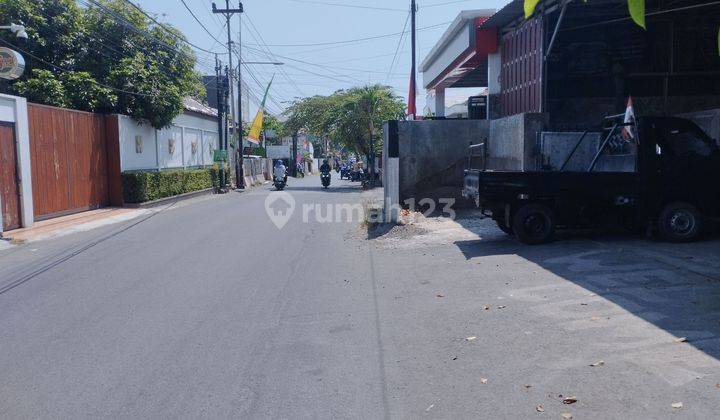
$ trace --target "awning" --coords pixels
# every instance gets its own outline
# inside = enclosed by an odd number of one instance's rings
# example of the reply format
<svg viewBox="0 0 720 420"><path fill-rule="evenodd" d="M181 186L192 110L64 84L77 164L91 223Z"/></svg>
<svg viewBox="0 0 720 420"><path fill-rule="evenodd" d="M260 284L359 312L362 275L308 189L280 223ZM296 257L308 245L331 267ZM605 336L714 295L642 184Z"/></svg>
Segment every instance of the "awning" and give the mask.
<svg viewBox="0 0 720 420"><path fill-rule="evenodd" d="M484 29L480 27L496 11L492 9L462 11L449 27L421 64L420 70L423 74L423 86L428 89L455 87L487 87L487 56L497 52L497 28Z"/></svg>

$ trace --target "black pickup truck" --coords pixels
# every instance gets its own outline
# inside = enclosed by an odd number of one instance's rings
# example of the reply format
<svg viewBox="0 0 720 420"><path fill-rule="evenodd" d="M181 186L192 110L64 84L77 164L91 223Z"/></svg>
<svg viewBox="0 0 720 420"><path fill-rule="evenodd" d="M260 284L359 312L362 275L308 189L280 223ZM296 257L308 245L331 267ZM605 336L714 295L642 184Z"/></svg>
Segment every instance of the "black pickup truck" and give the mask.
<svg viewBox="0 0 720 420"><path fill-rule="evenodd" d="M500 229L527 244L540 244L551 240L557 228L589 227L614 224L644 229L648 232L657 233L666 241L685 242L697 239L707 222L720 216L720 151L715 141L708 136L692 121L673 117L640 117L633 123L624 123L622 115L606 117L605 127L597 153L584 171L564 170L588 132L583 134L559 170L530 172L489 170L470 166L465 172L463 194L465 198L473 199L484 215L495 220ZM612 145L623 144L631 151L632 169L624 171L597 170L598 162L604 159ZM631 132L631 136L621 136L624 127ZM471 153L478 148L471 146Z"/></svg>

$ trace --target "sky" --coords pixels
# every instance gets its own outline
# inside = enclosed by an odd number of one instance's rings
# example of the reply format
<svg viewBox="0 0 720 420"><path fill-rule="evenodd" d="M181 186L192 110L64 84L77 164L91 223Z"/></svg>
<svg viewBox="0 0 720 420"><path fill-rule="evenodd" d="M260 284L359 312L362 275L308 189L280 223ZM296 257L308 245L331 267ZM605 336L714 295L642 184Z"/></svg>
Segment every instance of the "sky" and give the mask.
<svg viewBox="0 0 720 420"><path fill-rule="evenodd" d="M410 28L408 19L410 0L243 0L245 12L242 17L243 61L282 61L284 66L250 65L243 69L243 78L248 84L251 101L251 116L255 113L264 89L271 77L275 75L267 106L269 113L278 114L293 100L299 97L330 94L338 89L375 83L388 84L400 96L407 98L411 62L409 33L402 37L397 34ZM194 45L210 51L226 52L226 46L217 42L228 39L223 16L211 14L211 0L183 0L207 30L196 21L180 0L131 0L153 15L161 22L171 24L180 29ZM483 9L499 9L510 0L417 0L419 10L417 14L417 48L418 66L452 21L462 10ZM214 54L198 51L198 70L206 74L213 74ZM459 102L472 94L472 90L447 90L446 103ZM422 110L425 104L425 95L422 89L422 76L418 73L418 110ZM230 22L233 39L237 42L239 22L236 14ZM388 34L396 35L363 41L343 42ZM218 7L225 7L224 0L215 0ZM237 7L237 0L232 0L231 7Z"/></svg>

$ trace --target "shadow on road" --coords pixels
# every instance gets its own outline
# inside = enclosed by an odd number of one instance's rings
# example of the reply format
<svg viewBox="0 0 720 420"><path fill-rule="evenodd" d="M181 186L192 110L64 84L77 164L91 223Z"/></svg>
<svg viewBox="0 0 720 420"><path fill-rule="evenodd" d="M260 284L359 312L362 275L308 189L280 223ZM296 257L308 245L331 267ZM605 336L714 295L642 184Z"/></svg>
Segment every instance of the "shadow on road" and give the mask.
<svg viewBox="0 0 720 420"><path fill-rule="evenodd" d="M499 255L517 255L565 280L569 281L618 306L633 315L677 337L686 337L688 343L711 357L720 360L720 257L720 241L716 238L689 244L672 244L642 239L639 235L595 232L562 232L554 243L537 246L526 246L503 234L496 228L496 235L481 235L479 240L454 242L466 259ZM538 298L537 302L543 302L542 295L555 293L539 284L537 291L528 291L531 299ZM631 330L614 339L641 342L652 338L635 335ZM562 298L558 298L557 305L563 305ZM458 219L459 224L468 220ZM487 226L494 223L487 220Z"/></svg>

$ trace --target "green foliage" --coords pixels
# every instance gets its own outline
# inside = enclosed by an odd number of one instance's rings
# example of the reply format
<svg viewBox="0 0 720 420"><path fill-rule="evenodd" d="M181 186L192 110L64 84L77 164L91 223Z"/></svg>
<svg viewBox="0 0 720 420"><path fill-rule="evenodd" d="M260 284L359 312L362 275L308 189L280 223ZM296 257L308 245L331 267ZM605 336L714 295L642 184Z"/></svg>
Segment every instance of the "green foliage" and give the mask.
<svg viewBox="0 0 720 420"><path fill-rule="evenodd" d="M536 7L539 2L539 0L525 0L524 3L524 9L525 17L526 19L530 17L533 14Z"/></svg>
<svg viewBox="0 0 720 420"><path fill-rule="evenodd" d="M116 112L147 120L156 128L166 127L182 110L182 101L185 96L204 97L204 87L195 69L196 59L191 49L183 42L184 37L180 31L168 26L158 26L124 0L98 0L103 8L91 4L86 8L79 8L74 0L0 0L0 8L4 20L26 25L29 37L28 43L16 46L40 58L35 59L26 55L27 69L24 76L10 85L11 92L27 96L31 101L89 111Z"/></svg>
<svg viewBox="0 0 720 420"><path fill-rule="evenodd" d="M21 79L13 85L14 92L25 97L32 102L36 102L59 107L68 107L67 93L61 81L51 72L47 70L33 69L31 77Z"/></svg>
<svg viewBox="0 0 720 420"><path fill-rule="evenodd" d="M275 116L265 112L263 119L263 130L271 130L275 132L279 139L286 136L291 134L286 131L285 125Z"/></svg>
<svg viewBox="0 0 720 420"><path fill-rule="evenodd" d="M211 188L219 184L217 169L194 169L190 170L179 170L156 172L145 171L135 172L122 172L122 185L124 201L128 203L141 203L201 190Z"/></svg>
<svg viewBox="0 0 720 420"><path fill-rule="evenodd" d="M632 19L636 24L646 30L645 13L645 0L628 0L628 7L630 15Z"/></svg>
<svg viewBox="0 0 720 420"><path fill-rule="evenodd" d="M286 112L288 119L285 125L287 130L291 132L302 131L320 137L328 136L336 147L345 147L359 154L368 155L371 150L379 151L382 137L381 129L383 121L403 118L405 106L404 101L393 93L389 87L380 85L372 85L337 91L329 96L318 96L307 98L297 101L290 106Z"/></svg>
<svg viewBox="0 0 720 420"><path fill-rule="evenodd" d="M117 103L117 96L113 90L102 86L87 72L66 72L60 74L60 80L66 91L66 99L70 108L79 109L95 112L101 112L113 109Z"/></svg>

